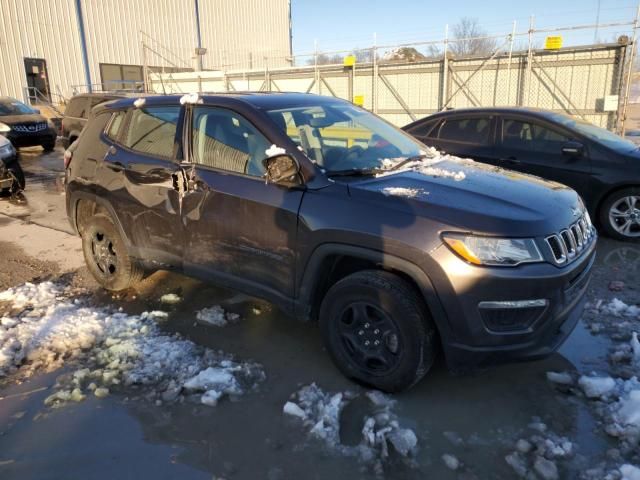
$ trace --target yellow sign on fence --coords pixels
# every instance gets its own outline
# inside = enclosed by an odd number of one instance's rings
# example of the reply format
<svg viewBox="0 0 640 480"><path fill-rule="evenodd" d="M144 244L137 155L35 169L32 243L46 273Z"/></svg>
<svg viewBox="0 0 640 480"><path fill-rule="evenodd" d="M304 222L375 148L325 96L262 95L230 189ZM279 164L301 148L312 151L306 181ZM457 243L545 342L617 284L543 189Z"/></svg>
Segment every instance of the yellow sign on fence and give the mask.
<svg viewBox="0 0 640 480"><path fill-rule="evenodd" d="M562 40L563 40L561 36L548 36L545 40L545 44L544 48L547 50L557 50L561 48L562 46Z"/></svg>
<svg viewBox="0 0 640 480"><path fill-rule="evenodd" d="M353 101L354 104L361 107L364 106L364 95L355 95Z"/></svg>
<svg viewBox="0 0 640 480"><path fill-rule="evenodd" d="M344 67L352 67L354 66L356 62L356 58L355 55L348 55L344 57L343 62Z"/></svg>

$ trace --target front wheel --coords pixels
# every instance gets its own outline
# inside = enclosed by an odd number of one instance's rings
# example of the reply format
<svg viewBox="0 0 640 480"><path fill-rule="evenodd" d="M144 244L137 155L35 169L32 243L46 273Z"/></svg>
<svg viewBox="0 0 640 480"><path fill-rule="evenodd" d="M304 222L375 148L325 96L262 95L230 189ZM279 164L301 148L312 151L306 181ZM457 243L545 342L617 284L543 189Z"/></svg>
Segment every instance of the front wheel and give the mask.
<svg viewBox="0 0 640 480"><path fill-rule="evenodd" d="M143 271L140 267L129 255L125 244L117 228L109 217L99 214L89 218L82 229L82 244L85 261L90 272L102 287L111 291L122 291L143 279Z"/></svg>
<svg viewBox="0 0 640 480"><path fill-rule="evenodd" d="M320 327L326 345L336 365L348 377L386 392L396 392L406 389L418 382L432 366L437 352L436 330L422 300L414 289L404 280L388 271L366 270L349 275L335 284L328 292L323 300L320 312Z"/></svg>
<svg viewBox="0 0 640 480"><path fill-rule="evenodd" d="M635 240L640 239L640 188L627 188L613 193L605 200L600 211L600 223L605 231L610 237L622 240Z"/></svg>
<svg viewBox="0 0 640 480"><path fill-rule="evenodd" d="M7 173L13 180L11 187L3 189L3 193L15 195L25 189L26 183L25 176L23 171L20 165L16 160L10 166L6 168Z"/></svg>

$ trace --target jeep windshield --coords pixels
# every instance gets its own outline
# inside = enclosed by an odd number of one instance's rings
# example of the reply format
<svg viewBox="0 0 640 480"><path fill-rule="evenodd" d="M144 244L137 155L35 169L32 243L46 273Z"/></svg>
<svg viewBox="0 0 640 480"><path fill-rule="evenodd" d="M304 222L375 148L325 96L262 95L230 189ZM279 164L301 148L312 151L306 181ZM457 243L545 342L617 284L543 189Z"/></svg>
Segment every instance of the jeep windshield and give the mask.
<svg viewBox="0 0 640 480"><path fill-rule="evenodd" d="M400 164L428 157L424 146L378 117L360 108L348 104L336 103L326 103L317 105L268 110L268 114L306 154L311 160L331 174L356 174L377 173L389 170Z"/></svg>
<svg viewBox="0 0 640 480"><path fill-rule="evenodd" d="M21 115L32 114L36 113L34 109L16 100L0 99L0 116Z"/></svg>

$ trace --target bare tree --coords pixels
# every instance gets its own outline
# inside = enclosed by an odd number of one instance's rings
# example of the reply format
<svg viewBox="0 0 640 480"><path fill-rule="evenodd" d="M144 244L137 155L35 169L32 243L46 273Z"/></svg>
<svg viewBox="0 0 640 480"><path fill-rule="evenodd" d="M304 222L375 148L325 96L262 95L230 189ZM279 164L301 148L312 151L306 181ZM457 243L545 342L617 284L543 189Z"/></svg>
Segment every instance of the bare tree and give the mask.
<svg viewBox="0 0 640 480"><path fill-rule="evenodd" d="M453 26L452 33L452 39L449 45L451 50L456 56L475 55L484 55L493 53L497 47L495 39L485 38L480 37L487 37L487 33L480 25L477 18L463 17L457 24Z"/></svg>
<svg viewBox="0 0 640 480"><path fill-rule="evenodd" d="M319 53L317 56L317 65L339 64L343 64L343 56L338 54L330 55L323 53ZM308 65L313 65L316 63L316 59L310 58L307 62Z"/></svg>

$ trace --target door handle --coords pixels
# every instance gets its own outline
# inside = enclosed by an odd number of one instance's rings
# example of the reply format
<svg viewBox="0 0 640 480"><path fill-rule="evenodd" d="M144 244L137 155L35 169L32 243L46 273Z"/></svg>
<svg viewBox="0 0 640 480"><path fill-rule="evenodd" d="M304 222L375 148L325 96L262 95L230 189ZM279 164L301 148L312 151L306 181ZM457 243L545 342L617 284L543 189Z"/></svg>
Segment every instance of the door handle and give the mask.
<svg viewBox="0 0 640 480"><path fill-rule="evenodd" d="M116 172L119 172L125 169L125 165L122 163L117 161L115 162L108 162L109 161L105 162L105 164L108 168Z"/></svg>

